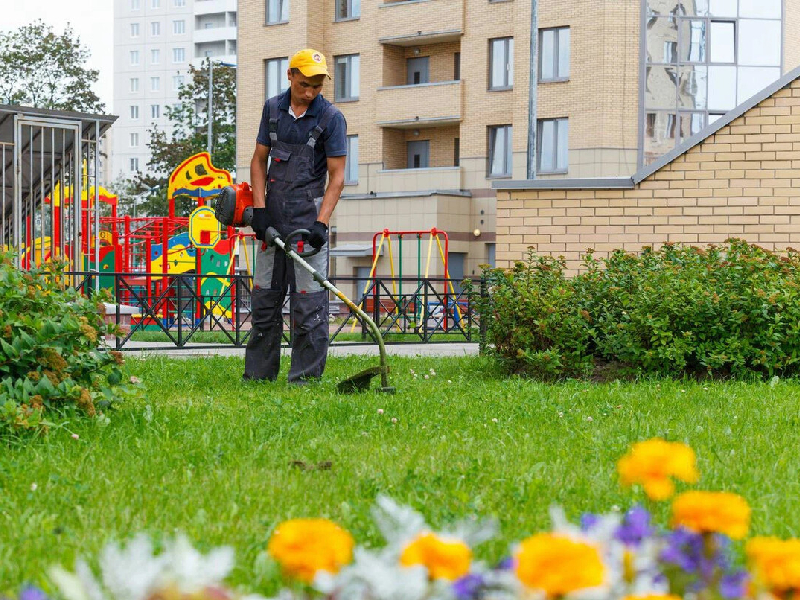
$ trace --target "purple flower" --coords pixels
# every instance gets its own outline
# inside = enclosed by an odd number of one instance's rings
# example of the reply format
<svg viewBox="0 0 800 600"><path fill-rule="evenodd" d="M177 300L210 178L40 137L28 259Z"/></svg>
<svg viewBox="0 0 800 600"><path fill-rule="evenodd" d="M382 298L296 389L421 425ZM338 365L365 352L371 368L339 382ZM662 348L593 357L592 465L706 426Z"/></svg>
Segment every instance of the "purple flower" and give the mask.
<svg viewBox="0 0 800 600"><path fill-rule="evenodd" d="M640 506L633 506L625 515L621 524L617 529L615 533L615 538L627 545L637 546L646 538L653 534L654 529L650 524L650 515L648 511Z"/></svg>
<svg viewBox="0 0 800 600"><path fill-rule="evenodd" d="M583 513L580 518L580 526L582 531L586 532L592 529L599 521L599 516L595 514L591 513Z"/></svg>
<svg viewBox="0 0 800 600"><path fill-rule="evenodd" d="M482 576L478 574L470 573L457 580L453 584L453 592L458 600L472 600L473 598L477 598L484 584L484 580Z"/></svg>
<svg viewBox="0 0 800 600"><path fill-rule="evenodd" d="M744 571L738 571L726 575L721 578L719 585L719 591L721 596L727 600L733 600L744 597L746 593L748 574Z"/></svg>
<svg viewBox="0 0 800 600"><path fill-rule="evenodd" d="M666 535L666 547L661 551L660 558L663 562L673 564L680 568L683 572L694 573L700 570L703 553L703 540L701 535L683 528L679 528Z"/></svg>
<svg viewBox="0 0 800 600"><path fill-rule="evenodd" d="M496 568L500 570L511 570L514 566L514 562L513 558L509 556L504 558L498 563Z"/></svg>
<svg viewBox="0 0 800 600"><path fill-rule="evenodd" d="M19 600L48 600L47 595L43 591L38 588L34 586L27 586L22 589L19 595Z"/></svg>

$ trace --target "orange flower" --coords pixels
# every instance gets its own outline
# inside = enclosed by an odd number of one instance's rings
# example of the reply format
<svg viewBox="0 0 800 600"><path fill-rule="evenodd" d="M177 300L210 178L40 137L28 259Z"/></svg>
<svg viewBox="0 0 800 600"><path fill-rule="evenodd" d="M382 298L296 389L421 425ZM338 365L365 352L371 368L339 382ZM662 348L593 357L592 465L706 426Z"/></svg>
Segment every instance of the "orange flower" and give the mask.
<svg viewBox="0 0 800 600"><path fill-rule="evenodd" d="M281 566L286 575L308 583L312 582L318 569L333 573L337 573L341 567L351 561L354 542L350 534L331 521L324 519L295 519L281 523L269 540L267 551Z"/></svg>
<svg viewBox="0 0 800 600"><path fill-rule="evenodd" d="M556 597L581 589L596 587L602 584L605 576L605 568L595 547L557 534L541 533L528 538L521 542L515 556L516 560L515 572L520 581L529 588L544 591L548 597Z"/></svg>
<svg viewBox="0 0 800 600"><path fill-rule="evenodd" d="M682 443L668 442L658 438L633 444L629 452L620 459L617 466L622 485L629 486L637 483L642 485L649 498L659 501L669 498L675 492L672 477L687 483L695 483L699 477L696 466L696 458L692 448Z"/></svg>
<svg viewBox="0 0 800 600"><path fill-rule="evenodd" d="M756 584L779 594L786 591L800 591L800 540L796 539L784 540L768 537L757 537L748 541L746 547L746 553L754 575Z"/></svg>
<svg viewBox="0 0 800 600"><path fill-rule="evenodd" d="M723 533L734 539L741 539L745 537L749 529L750 508L746 501L739 495L723 492L713 492L691 491L679 495L672 503L672 526L682 526L699 533Z"/></svg>
<svg viewBox="0 0 800 600"><path fill-rule="evenodd" d="M431 579L444 579L453 581L467 574L469 570L472 553L469 547L460 540L445 540L432 533L421 533L406 546L400 556L400 563L404 566L422 565L426 567Z"/></svg>

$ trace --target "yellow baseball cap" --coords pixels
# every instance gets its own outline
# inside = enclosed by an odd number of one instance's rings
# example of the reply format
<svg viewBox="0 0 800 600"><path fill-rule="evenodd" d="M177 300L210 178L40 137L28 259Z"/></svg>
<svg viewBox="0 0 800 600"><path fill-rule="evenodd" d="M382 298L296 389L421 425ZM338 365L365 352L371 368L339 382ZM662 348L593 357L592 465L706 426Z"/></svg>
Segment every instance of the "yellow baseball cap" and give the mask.
<svg viewBox="0 0 800 600"><path fill-rule="evenodd" d="M289 68L298 68L302 74L307 77L312 77L318 75L323 74L331 78L328 72L326 58L321 52L308 48L299 51L293 55L290 61Z"/></svg>

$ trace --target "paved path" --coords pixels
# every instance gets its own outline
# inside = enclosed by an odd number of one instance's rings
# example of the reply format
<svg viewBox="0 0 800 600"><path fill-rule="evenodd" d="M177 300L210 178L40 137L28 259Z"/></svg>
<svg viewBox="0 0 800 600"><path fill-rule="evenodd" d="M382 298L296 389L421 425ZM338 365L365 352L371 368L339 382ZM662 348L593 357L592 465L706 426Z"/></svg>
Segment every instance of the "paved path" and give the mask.
<svg viewBox="0 0 800 600"><path fill-rule="evenodd" d="M211 348L202 344L189 344L181 349L177 348L172 344L160 342L131 342L124 350L126 356L150 357L163 356L174 358L191 358L213 356L244 356L244 348L238 348L227 346L220 346ZM394 356L461 356L478 354L478 343L440 343L420 344L406 343L404 344L386 344L387 355ZM372 355L378 356L378 346L373 344L332 344L329 350L329 356ZM283 348L282 355L288 355L291 349Z"/></svg>

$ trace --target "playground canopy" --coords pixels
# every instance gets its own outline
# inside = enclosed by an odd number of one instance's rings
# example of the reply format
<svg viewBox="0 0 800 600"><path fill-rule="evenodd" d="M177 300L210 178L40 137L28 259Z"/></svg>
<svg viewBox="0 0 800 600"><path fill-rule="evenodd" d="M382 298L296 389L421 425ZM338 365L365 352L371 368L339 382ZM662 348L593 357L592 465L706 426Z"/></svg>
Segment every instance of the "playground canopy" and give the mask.
<svg viewBox="0 0 800 600"><path fill-rule="evenodd" d="M36 239L48 240L52 247L47 249L41 243L37 251L65 257L74 265L79 265L82 240L99 236L100 210L100 140L118 117L111 115L101 115L18 106L0 105L0 238L0 247L22 248ZM69 210L54 211L54 204L45 200L57 189L71 189L75 198L87 197L88 218L81 217L81 202L73 202ZM54 231L64 232L62 236L53 235ZM21 258L17 252L16 259L19 267ZM94 264L99 264L99 257L95 257ZM95 252L99 252L99 246L95 244Z"/></svg>

